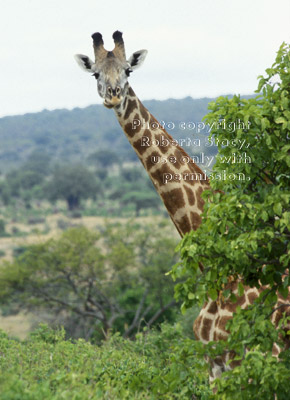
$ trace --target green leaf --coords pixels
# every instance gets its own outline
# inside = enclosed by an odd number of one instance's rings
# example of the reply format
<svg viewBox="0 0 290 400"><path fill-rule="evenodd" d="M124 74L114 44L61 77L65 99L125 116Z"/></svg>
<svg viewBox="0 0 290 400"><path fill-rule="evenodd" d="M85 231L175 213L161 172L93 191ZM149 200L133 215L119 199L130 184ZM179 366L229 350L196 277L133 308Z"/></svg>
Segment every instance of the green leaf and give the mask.
<svg viewBox="0 0 290 400"><path fill-rule="evenodd" d="M286 119L282 117L279 117L275 119L275 123L279 124L283 124L288 121L284 120Z"/></svg>
<svg viewBox="0 0 290 400"><path fill-rule="evenodd" d="M274 203L273 209L275 213L275 214L280 215L282 214L282 207L281 203L276 203L275 205Z"/></svg>
<svg viewBox="0 0 290 400"><path fill-rule="evenodd" d="M264 209L261 213L261 218L264 220L262 221L267 221L268 219L268 214Z"/></svg>
<svg viewBox="0 0 290 400"><path fill-rule="evenodd" d="M233 293L231 293L230 297L230 301L234 303L238 302L237 301L237 298L235 294Z"/></svg>
<svg viewBox="0 0 290 400"><path fill-rule="evenodd" d="M239 296L243 296L244 292L244 287L242 283L240 281L238 284L238 294Z"/></svg>
<svg viewBox="0 0 290 400"><path fill-rule="evenodd" d="M209 288L208 294L213 301L215 301L217 298L218 297L218 293L216 289L215 288L211 288L210 290Z"/></svg>

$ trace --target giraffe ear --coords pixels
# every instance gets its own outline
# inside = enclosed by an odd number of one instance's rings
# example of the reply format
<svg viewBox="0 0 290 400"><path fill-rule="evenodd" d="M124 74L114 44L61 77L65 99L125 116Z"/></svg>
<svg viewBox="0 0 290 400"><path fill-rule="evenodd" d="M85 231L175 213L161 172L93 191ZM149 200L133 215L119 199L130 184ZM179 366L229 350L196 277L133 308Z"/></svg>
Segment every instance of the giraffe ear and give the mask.
<svg viewBox="0 0 290 400"><path fill-rule="evenodd" d="M81 68L87 72L91 72L96 73L96 66L94 62L88 57L84 55L80 54L76 54L74 57L76 61Z"/></svg>
<svg viewBox="0 0 290 400"><path fill-rule="evenodd" d="M140 67L144 61L148 52L147 50L140 50L138 51L133 53L129 59L127 61L130 66L130 68L132 71Z"/></svg>

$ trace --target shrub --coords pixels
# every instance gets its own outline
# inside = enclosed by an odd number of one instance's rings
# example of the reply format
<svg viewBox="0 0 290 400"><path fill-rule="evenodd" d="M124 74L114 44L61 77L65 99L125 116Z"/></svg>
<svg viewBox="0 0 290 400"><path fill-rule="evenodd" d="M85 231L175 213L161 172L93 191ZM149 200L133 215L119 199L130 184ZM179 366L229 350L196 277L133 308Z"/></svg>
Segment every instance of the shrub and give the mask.
<svg viewBox="0 0 290 400"><path fill-rule="evenodd" d="M21 342L9 339L5 333L0 333L0 400L30 400L34 399L57 400L120 399L124 400L145 399L179 399L183 400L197 398L205 400L211 398L204 363L195 358L195 342L184 338L180 326L163 325L161 331L153 331L138 334L135 341L124 340L119 334L114 335L99 347L80 339L74 342L64 339L65 334L63 330L54 331L46 326L42 325L33 333L27 341Z"/></svg>
<svg viewBox="0 0 290 400"><path fill-rule="evenodd" d="M175 278L189 274L189 278L176 286L176 296L183 301L183 310L189 308L198 301L202 303L209 298L215 300L221 295L235 303L236 297L228 290L224 290L229 277L242 278L245 285L252 286L268 285L268 289L253 306L245 310L238 310L232 321L228 325L231 331L228 341L223 345L210 343L206 351L211 355L227 348L235 351L237 358L242 361L241 366L227 373L218 383L217 398L245 399L250 398L273 398L276 392L279 399L289 398L289 368L290 352L285 352L281 357L280 363L271 355L273 343L278 341L278 334L269 319L277 300L277 291L286 298L289 292L290 236L290 136L290 46L283 43L279 50L274 65L266 70L266 77L260 76L258 91L260 95L255 98L244 100L237 95L231 99L220 97L209 105L211 111L205 118L212 128L210 140L218 143L219 153L211 178L211 186L215 191L208 191L202 224L198 230L187 235L180 246L183 265L176 266L171 273ZM283 338L289 340L289 330L280 331ZM245 180L233 179L234 175L244 174ZM239 283L239 296L243 295L243 284ZM204 267L204 272L200 274L199 265L200 261ZM237 145L245 142L244 148Z"/></svg>

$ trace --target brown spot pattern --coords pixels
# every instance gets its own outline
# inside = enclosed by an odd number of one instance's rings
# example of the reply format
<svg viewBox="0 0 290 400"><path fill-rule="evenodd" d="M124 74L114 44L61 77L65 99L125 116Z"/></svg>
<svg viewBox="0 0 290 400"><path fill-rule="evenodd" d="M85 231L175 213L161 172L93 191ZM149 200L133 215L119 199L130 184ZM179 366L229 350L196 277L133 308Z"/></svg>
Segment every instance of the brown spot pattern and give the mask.
<svg viewBox="0 0 290 400"><path fill-rule="evenodd" d="M199 332L202 320L202 317L200 316L198 316L194 322L193 327L194 334L196 339L199 340L200 340Z"/></svg>
<svg viewBox="0 0 290 400"><path fill-rule="evenodd" d="M139 107L141 115L145 122L148 122L149 118L149 114L148 110L144 107L142 103L139 100Z"/></svg>
<svg viewBox="0 0 290 400"><path fill-rule="evenodd" d="M207 312L211 314L215 314L217 311L217 305L216 301L212 301L209 306L207 310Z"/></svg>
<svg viewBox="0 0 290 400"><path fill-rule="evenodd" d="M201 217L200 216L200 215L195 212L190 212L190 217L191 221L192 229L195 230L199 227L202 221Z"/></svg>
<svg viewBox="0 0 290 400"><path fill-rule="evenodd" d="M202 322L201 335L202 339L206 341L209 341L210 333L213 321L211 319L204 317Z"/></svg>
<svg viewBox="0 0 290 400"><path fill-rule="evenodd" d="M136 151L141 155L143 155L146 151L149 148L146 146L142 145L142 138L139 138L137 141L133 142L133 146Z"/></svg>
<svg viewBox="0 0 290 400"><path fill-rule="evenodd" d="M199 187L196 192L197 202L197 206L199 210L203 211L203 207L205 202L204 201L201 197L202 191L203 193L203 188L201 187Z"/></svg>
<svg viewBox="0 0 290 400"><path fill-rule="evenodd" d="M189 204L189 205L193 206L195 203L195 197L193 192L192 189L191 189L185 185L184 187L188 198Z"/></svg>
<svg viewBox="0 0 290 400"><path fill-rule="evenodd" d="M168 152L168 147L169 149L170 144L167 145L166 140L168 140L168 138L163 134L156 134L155 137L156 141L157 139L159 143L158 147L160 151L164 154Z"/></svg>
<svg viewBox="0 0 290 400"><path fill-rule="evenodd" d="M237 306L235 307L240 306L244 305L246 301L246 297L244 293L242 296L237 297L237 300L235 304Z"/></svg>
<svg viewBox="0 0 290 400"><path fill-rule="evenodd" d="M278 325L280 318L281 320L282 312L286 311L285 310L281 311L279 310L273 315L272 320L273 324L276 326ZM279 305L278 306L279 308Z"/></svg>
<svg viewBox="0 0 290 400"><path fill-rule="evenodd" d="M147 171L148 171L157 164L155 163L157 162L153 162L153 158L157 159L156 160L160 157L158 152L155 151L153 152L149 155L148 156L145 161L145 163Z"/></svg>
<svg viewBox="0 0 290 400"><path fill-rule="evenodd" d="M253 304L255 299L257 299L258 296L256 292L252 291L252 292L247 293L248 300L250 304Z"/></svg>
<svg viewBox="0 0 290 400"><path fill-rule="evenodd" d="M132 86L129 86L128 93L131 97L135 97L136 96L135 93L131 87Z"/></svg>
<svg viewBox="0 0 290 400"><path fill-rule="evenodd" d="M140 125L138 126L134 126L134 130L133 127L133 126L131 122L127 123L124 127L124 131L128 134L128 136L132 138L133 136L141 130L141 126ZM134 118L137 119L138 117L137 113Z"/></svg>
<svg viewBox="0 0 290 400"><path fill-rule="evenodd" d="M191 226L190 221L187 215L185 214L184 216L177 221L179 226L179 230L181 230L182 234L183 234L187 233L191 231Z"/></svg>
<svg viewBox="0 0 290 400"><path fill-rule="evenodd" d="M232 302L228 301L225 306L224 309L232 313L235 312L236 308L237 308L237 304Z"/></svg>
<svg viewBox="0 0 290 400"><path fill-rule="evenodd" d="M128 119L128 118L137 107L137 101L135 99L131 100L129 98L128 103L124 116L124 119ZM138 114L137 117L135 115L135 119L138 119Z"/></svg>
<svg viewBox="0 0 290 400"><path fill-rule="evenodd" d="M166 185L167 184L163 181L164 177L164 174L174 174L174 170L173 172L168 165L169 164L164 164L154 172L152 173L151 174L152 179L156 181L159 185L160 186Z"/></svg>
<svg viewBox="0 0 290 400"><path fill-rule="evenodd" d="M227 322L232 318L229 316L221 316L220 318L219 325L218 325L220 329L225 331L226 332L227 332L226 327L225 329Z"/></svg>
<svg viewBox="0 0 290 400"><path fill-rule="evenodd" d="M246 304L246 297L244 293L242 296L237 296L237 300L236 302L232 302L228 300L226 302L224 306L224 309L230 312L235 312L237 307L240 306L242 306ZM233 290L232 291L233 293Z"/></svg>
<svg viewBox="0 0 290 400"><path fill-rule="evenodd" d="M123 110L125 110L126 109L127 101L128 100L127 96L126 96L123 103Z"/></svg>
<svg viewBox="0 0 290 400"><path fill-rule="evenodd" d="M147 137L149 140L149 144L152 137L152 135L149 129L145 129L143 136Z"/></svg>
<svg viewBox="0 0 290 400"><path fill-rule="evenodd" d="M174 153L174 155L176 159L176 161L175 166L178 171L181 167L182 169L183 164L181 162L181 158L180 153L178 148L177 148Z"/></svg>
<svg viewBox="0 0 290 400"><path fill-rule="evenodd" d="M176 188L164 193L160 193L165 205L172 215L173 215L181 208L185 206L185 203L182 190L181 188Z"/></svg>

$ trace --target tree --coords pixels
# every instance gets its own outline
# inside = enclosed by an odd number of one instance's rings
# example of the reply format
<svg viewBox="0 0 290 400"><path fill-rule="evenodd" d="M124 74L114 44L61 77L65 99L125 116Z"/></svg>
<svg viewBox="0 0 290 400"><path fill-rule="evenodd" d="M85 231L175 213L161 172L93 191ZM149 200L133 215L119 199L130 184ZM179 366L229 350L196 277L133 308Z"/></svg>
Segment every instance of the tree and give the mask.
<svg viewBox="0 0 290 400"><path fill-rule="evenodd" d="M125 181L136 184L136 182L140 181L144 181L143 182L148 179L146 175L146 179L145 176L145 175L139 165L138 166L133 168L131 167L122 168L121 173L121 179L122 177Z"/></svg>
<svg viewBox="0 0 290 400"><path fill-rule="evenodd" d="M147 192L141 191L142 192L138 191L132 190L123 195L120 200L120 203L124 205L125 204L134 204L135 206L136 213L136 217L140 217L140 212L142 209L149 208L156 208L160 205L160 200L157 194L151 190L145 191Z"/></svg>
<svg viewBox="0 0 290 400"><path fill-rule="evenodd" d="M0 189L0 194L4 203L7 204L11 201L11 198L16 197L23 199L29 207L30 205L30 200L36 197L39 198L44 194L42 190L46 176L49 174L50 157L46 153L35 151L30 156L26 162L18 169L14 169L6 174L5 181L1 182Z"/></svg>
<svg viewBox="0 0 290 400"><path fill-rule="evenodd" d="M223 296L228 297L234 302L236 297L223 289L230 276L242 278L245 284L252 286L269 285L258 301L246 310L239 310L228 325L231 330L230 337L222 347L219 342L219 350L234 350L238 359L242 361L241 365L225 375L218 383L217 398L273 398L274 392L280 400L289 398L290 358L289 350L284 352L279 363L272 356L273 343L289 339L289 322L281 321L281 329L278 333L269 320L277 300L277 292L287 297L290 282L288 270L290 263L290 69L290 46L283 43L279 50L274 65L266 70L266 77L259 76L258 96L244 101L237 95L231 99L220 97L209 105L210 112L204 119L212 127L211 140L218 143L219 153L216 164L210 177L213 191L208 191L205 198L206 202L202 224L198 230L187 235L180 246L183 266L177 266L171 271L174 277L181 277L186 273L190 275L186 282L176 286L176 297L183 300L183 310L189 308L197 301L204 302L208 298L216 299L218 291L223 291ZM218 349L211 344L206 351L210 354ZM204 273L199 272L200 261L204 267ZM243 285L239 286L239 293L243 294Z"/></svg>
<svg viewBox="0 0 290 400"><path fill-rule="evenodd" d="M0 219L0 237L4 237L8 235L7 234L5 230L5 221L2 219Z"/></svg>
<svg viewBox="0 0 290 400"><path fill-rule="evenodd" d="M0 184L0 198L4 205L8 205L11 200L11 194L9 186L7 182L8 181L1 181Z"/></svg>
<svg viewBox="0 0 290 400"><path fill-rule="evenodd" d="M100 184L92 173L88 169L81 165L75 164L77 165L69 165L56 168L51 180L46 187L46 191L48 198L52 201L59 199L63 199L67 202L69 210L73 210L79 208L81 200L95 197L100 190Z"/></svg>
<svg viewBox="0 0 290 400"><path fill-rule="evenodd" d="M143 326L149 327L166 319L172 321L175 317L177 304L173 297L173 282L165 274L176 260L174 249L177 242L173 239L167 239L163 228L144 226L144 227L129 222L128 224L108 225L99 233L91 232L84 228L74 228L67 231L58 239L52 239L42 244L31 246L12 263L6 263L0 270L0 299L3 304L9 304L14 310L18 303L19 309L42 310L59 317L72 336L94 337L98 339L105 337L112 331L119 331L126 337L131 337Z"/></svg>
<svg viewBox="0 0 290 400"><path fill-rule="evenodd" d="M48 175L50 172L50 168L51 156L46 153L42 151L40 151L34 150L30 155L27 160L21 168L27 171L32 171L36 172L41 175L44 176Z"/></svg>
<svg viewBox="0 0 290 400"><path fill-rule="evenodd" d="M119 163L120 161L118 154L114 151L109 150L105 149L101 149L89 155L87 159L90 163L94 163L99 168L108 168L108 167Z"/></svg>

